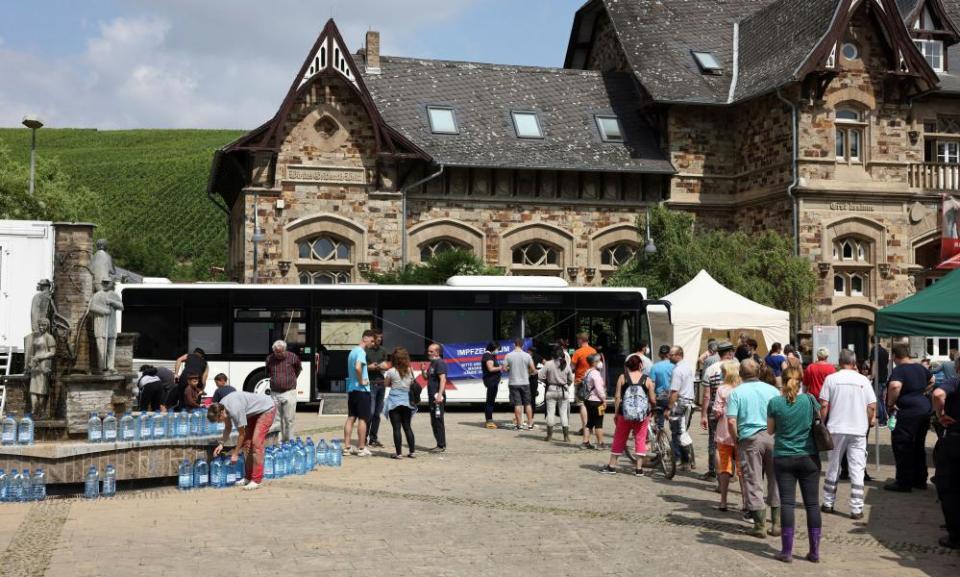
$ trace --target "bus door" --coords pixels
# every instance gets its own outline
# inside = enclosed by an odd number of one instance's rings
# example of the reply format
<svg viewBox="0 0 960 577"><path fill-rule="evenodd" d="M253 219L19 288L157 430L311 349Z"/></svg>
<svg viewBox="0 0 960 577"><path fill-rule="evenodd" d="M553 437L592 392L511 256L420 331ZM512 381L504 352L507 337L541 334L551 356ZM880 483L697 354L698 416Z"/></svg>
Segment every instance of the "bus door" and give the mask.
<svg viewBox="0 0 960 577"><path fill-rule="evenodd" d="M316 389L318 393L327 392L340 393L346 391L346 378L348 373L347 360L351 349L360 343L363 332L374 327L374 313L370 309L321 309L315 317L315 322L319 330L315 331L317 342L315 358L316 374Z"/></svg>
<svg viewBox="0 0 960 577"><path fill-rule="evenodd" d="M573 343L574 337L574 321L576 316L572 310L500 310L499 314L499 339L510 339L518 337L529 338L533 340L533 346L540 355L546 354L549 350L550 346L556 344L562 338L567 339L568 343Z"/></svg>
<svg viewBox="0 0 960 577"><path fill-rule="evenodd" d="M607 389L609 394L613 394L617 380L623 372L623 365L627 355L631 353L637 344L637 338L636 313L629 311L598 311L580 310L577 320L578 333L584 333L588 335L590 344L600 353L604 356Z"/></svg>

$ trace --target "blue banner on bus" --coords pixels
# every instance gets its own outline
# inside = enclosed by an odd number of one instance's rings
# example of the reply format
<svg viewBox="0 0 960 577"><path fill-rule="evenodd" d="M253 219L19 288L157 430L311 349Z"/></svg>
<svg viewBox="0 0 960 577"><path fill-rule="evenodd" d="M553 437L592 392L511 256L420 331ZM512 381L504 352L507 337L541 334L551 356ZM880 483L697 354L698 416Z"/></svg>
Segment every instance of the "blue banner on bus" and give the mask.
<svg viewBox="0 0 960 577"><path fill-rule="evenodd" d="M447 379L451 380L464 379L482 379L482 368L481 363L482 357L486 350L487 342L475 343L459 343L442 345L442 353L447 366ZM498 341L499 347L497 354L497 359L502 361L505 355L513 349L513 343L512 339ZM529 349L532 345L532 339L527 338L524 342L524 350Z"/></svg>

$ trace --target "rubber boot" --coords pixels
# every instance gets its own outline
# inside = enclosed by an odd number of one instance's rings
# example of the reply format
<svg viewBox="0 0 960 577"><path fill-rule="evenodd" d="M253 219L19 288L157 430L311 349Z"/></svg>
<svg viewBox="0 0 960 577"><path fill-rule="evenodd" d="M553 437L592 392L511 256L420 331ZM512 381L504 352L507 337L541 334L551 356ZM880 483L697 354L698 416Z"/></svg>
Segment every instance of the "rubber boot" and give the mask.
<svg viewBox="0 0 960 577"><path fill-rule="evenodd" d="M769 533L770 536L781 536L780 517L780 507L771 507L771 519Z"/></svg>
<svg viewBox="0 0 960 577"><path fill-rule="evenodd" d="M563 440L565 443L569 443L570 441L569 427L564 427L562 428L563 434Z"/></svg>
<svg viewBox="0 0 960 577"><path fill-rule="evenodd" d="M809 552L805 559L811 562L818 563L820 558L820 550L819 550L822 528L808 528Z"/></svg>
<svg viewBox="0 0 960 577"><path fill-rule="evenodd" d="M753 528L749 531L749 535L763 539L767 537L766 528L766 509L762 509L758 511L749 511L754 524Z"/></svg>
<svg viewBox="0 0 960 577"><path fill-rule="evenodd" d="M775 553L775 558L780 561L787 563L792 563L793 548L795 532L795 528L783 528L781 536L781 552L776 554Z"/></svg>
<svg viewBox="0 0 960 577"><path fill-rule="evenodd" d="M553 433L553 428L552 426L548 426L547 428L545 441L547 442L551 442L552 441Z"/></svg>
<svg viewBox="0 0 960 577"><path fill-rule="evenodd" d="M691 471L696 469L696 464L694 446L690 444L687 448L688 464L689 468Z"/></svg>

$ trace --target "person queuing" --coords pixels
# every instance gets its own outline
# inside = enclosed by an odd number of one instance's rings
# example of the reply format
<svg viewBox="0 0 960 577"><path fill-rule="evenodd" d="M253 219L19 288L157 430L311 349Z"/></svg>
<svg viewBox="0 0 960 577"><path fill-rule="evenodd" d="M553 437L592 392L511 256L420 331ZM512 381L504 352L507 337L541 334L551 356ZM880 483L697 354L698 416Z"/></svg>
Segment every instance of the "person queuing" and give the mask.
<svg viewBox="0 0 960 577"><path fill-rule="evenodd" d="M504 357L504 370L508 373L509 393L511 403L514 409L514 419L515 429L519 431L524 429L533 430L534 428L530 381L530 377L538 374L532 358L530 354L523 350L523 338L515 338L514 343L514 349ZM527 422L525 427L523 423L523 416L525 412Z"/></svg>
<svg viewBox="0 0 960 577"><path fill-rule="evenodd" d="M602 358L598 353L587 358L590 367L585 374L581 385L584 390L581 394L587 413L586 425L583 432L583 441L581 447L585 449L604 449L603 425L606 399L606 387L603 375L603 363ZM592 433L596 439L598 445L592 445L589 440Z"/></svg>
<svg viewBox="0 0 960 577"><path fill-rule="evenodd" d="M219 404L224 397L236 391L234 387L228 384L228 377L223 373L219 373L214 378L216 389L213 396L212 402Z"/></svg>
<svg viewBox="0 0 960 577"><path fill-rule="evenodd" d="M642 370L644 375L649 376L653 366L653 362L648 356L650 352L648 341L640 340L634 352L627 356L625 362L634 356L639 356L642 364Z"/></svg>
<svg viewBox="0 0 960 577"><path fill-rule="evenodd" d="M729 345L729 358L720 363L721 382L717 389L711 410L718 425L715 432L715 444L717 452L717 477L720 496L719 510L725 513L728 509L728 496L730 481L735 474L739 479L743 503L743 510L747 512L746 499L746 490L742 470L738 462L735 441L728 428L725 415L730 395L741 382L739 375L739 364L733 355L733 346L728 341L720 346Z"/></svg>
<svg viewBox="0 0 960 577"><path fill-rule="evenodd" d="M701 405L704 409L701 416L701 428L708 431L708 470L700 479L705 480L717 479L717 423L723 419L722 413L715 410L715 403L717 392L724 380L725 363L732 362L737 364L736 372L740 364L735 359L735 347L728 341L716 342L716 348L719 361L708 366L703 373L703 382L707 385L702 387L703 395L701 401Z"/></svg>
<svg viewBox="0 0 960 577"><path fill-rule="evenodd" d="M939 539L939 545L951 549L960 549L960 380L956 375L960 368L960 358L952 363L954 376L948 378L931 394L935 415L943 430L937 442L934 457L936 470L934 482L945 520L946 536Z"/></svg>
<svg viewBox="0 0 960 577"><path fill-rule="evenodd" d="M818 398L825 379L836 371L835 366L828 361L830 351L825 347L821 347L817 349L817 361L809 365L804 371L803 379L806 390L806 392Z"/></svg>
<svg viewBox="0 0 960 577"><path fill-rule="evenodd" d="M671 379L669 405L670 413L670 423L672 435L672 442L675 456L679 458L683 468L691 471L695 469L695 458L692 440L686 429L688 418L693 408L695 396L694 375L692 366L684 361L684 352L681 346L674 346L670 351L670 360L674 366Z"/></svg>
<svg viewBox="0 0 960 577"><path fill-rule="evenodd" d="M669 403L670 389L674 365L670 360L669 355L672 348L668 345L661 345L658 351L659 361L654 364L651 370L650 375L654 382L657 402L657 406L664 411L658 413L656 418L658 429L664 427L664 415Z"/></svg>
<svg viewBox="0 0 960 577"><path fill-rule="evenodd" d="M615 431L609 461L599 472L606 474L616 473L616 466L625 449L629 437L632 431L634 437L636 461L635 476L643 476L643 457L646 452L646 444L649 417L655 397L655 388L652 380L642 372L642 362L639 356L632 356L626 360L625 372L617 381L615 393Z"/></svg>
<svg viewBox="0 0 960 577"><path fill-rule="evenodd" d="M148 411L160 411L161 407L164 403L164 386L158 374L157 368L151 365L142 365L140 368L140 377L138 381L139 396L138 397L138 408L141 412Z"/></svg>
<svg viewBox="0 0 960 577"><path fill-rule="evenodd" d="M787 563L791 562L795 535L795 516L796 488L799 484L806 515L809 544L807 559L812 562L819 562L819 546L822 527L818 499L820 464L819 454L812 433L812 427L820 409L819 404L813 395L800 393L802 385L802 372L790 366L783 374L782 395L770 398L767 408L767 433L774 436L773 465L781 507L781 550L774 558Z"/></svg>
<svg viewBox="0 0 960 577"><path fill-rule="evenodd" d="M574 382L574 376L573 372L562 347L557 346L552 349L549 358L540 369L538 376L545 384L545 395L547 428L545 441L550 442L553 437L557 408L559 412L564 442L570 442L569 431L569 409L571 388Z"/></svg>
<svg viewBox="0 0 960 577"><path fill-rule="evenodd" d="M371 400L372 404L370 422L368 428L368 441L366 445L382 449L383 444L379 442L378 435L381 417L380 416L383 409L385 395L384 374L391 366L386 350L382 347L383 337L382 331L376 330L373 344L366 350L368 373L371 385Z"/></svg>
<svg viewBox="0 0 960 577"><path fill-rule="evenodd" d="M237 429L238 436L236 445L230 453L230 462L235 464L241 451L245 453L245 476L236 483L246 490L256 490L263 481L264 469L264 454L266 438L276 416L277 409L273 399L266 395L238 391L225 396L220 403L213 403L208 407L207 420L212 423L222 422L225 426L222 438L212 454L217 457L223 450L230 437L233 427Z"/></svg>
<svg viewBox="0 0 960 577"><path fill-rule="evenodd" d="M587 372L591 367L589 360L590 357L598 354L596 349L589 345L589 336L585 333L581 333L577 335L577 343L578 347L571 357L571 361L574 371L575 381L578 391ZM580 433L586 436L588 416L585 401L577 394L574 408L578 410L581 421L581 429Z"/></svg>
<svg viewBox="0 0 960 577"><path fill-rule="evenodd" d="M401 428L406 438L408 449L408 458L415 458L415 437L412 428L412 417L417 412L418 394L414 394L417 398L411 398L411 386L414 382L415 378L410 365L410 357L408 351L402 347L396 347L391 354L392 365L384 374L384 385L389 388L389 393L385 399L383 410L384 414L389 418L392 427L395 452L393 458L402 459Z"/></svg>
<svg viewBox="0 0 960 577"><path fill-rule="evenodd" d="M853 351L845 349L840 352L840 370L826 378L819 396L821 403L821 419L831 434L834 446L829 455L829 461L823 491L823 512L833 513L841 465L845 453L851 485L849 505L851 519L857 520L863 518L864 496L864 474L867 458L867 432L875 422L877 400L871 381L856 370L857 362L856 355Z"/></svg>
<svg viewBox="0 0 960 577"><path fill-rule="evenodd" d="M726 417L728 429L736 445L743 471L746 490L747 507L754 525L751 535L762 538L766 535L766 506L771 507L771 520L770 535L779 535L779 514L780 500L773 467L774 440L768 431L767 412L769 401L780 394L776 388L758 380L759 367L756 362L748 358L740 364L740 375L742 382L729 397L726 412ZM766 499L764 495L764 476L767 482Z"/></svg>
<svg viewBox="0 0 960 577"><path fill-rule="evenodd" d="M776 379L778 389L782 384L782 376L783 366L786 361L786 357L781 353L782 349L781 343L776 342L771 345L768 355L764 358L764 362L772 371Z"/></svg>
<svg viewBox="0 0 960 577"><path fill-rule="evenodd" d="M481 360L482 381L486 389L485 416L485 427L488 429L497 429L497 426L493 419L493 414L502 376L503 369L497 357L499 346L498 342L491 341L487 345Z"/></svg>
<svg viewBox="0 0 960 577"><path fill-rule="evenodd" d="M896 424L891 436L891 443L895 459L896 471L895 480L882 487L886 490L897 492L910 492L914 489L926 489L927 481L927 471L925 441L928 430L932 408L931 401L927 395L934 382L933 377L927 369L911 359L909 345L899 344L893 347L893 354L896 364L892 372L888 386L886 403L889 415L896 411Z"/></svg>
<svg viewBox="0 0 960 577"><path fill-rule="evenodd" d="M447 447L445 429L445 410L447 375L447 366L442 357L442 350L440 344L434 343L428 347L429 366L426 371L426 375L428 387L428 396L432 430L437 444L429 452L436 453L444 453Z"/></svg>
<svg viewBox="0 0 960 577"><path fill-rule="evenodd" d="M302 367L299 355L287 350L287 343L282 340L276 340L271 347L271 353L265 360L266 369L270 382L271 393L277 403L279 412L281 428L281 436L283 441L290 441L293 437L297 403L297 379L302 371Z"/></svg>
<svg viewBox="0 0 960 577"><path fill-rule="evenodd" d="M376 335L375 331L367 329L363 332L360 343L352 349L348 357L347 366L348 374L346 379L348 414L344 427L344 455L348 454L363 457L370 456L372 452L366 447L367 431L372 405L372 400L366 352L368 348L373 345ZM357 448L351 447L351 440L354 424L357 426L358 444Z"/></svg>
<svg viewBox="0 0 960 577"><path fill-rule="evenodd" d="M785 360L781 365L781 373L789 366L793 366L802 370L803 370L803 365L800 352L797 349L793 344L786 344L783 349L783 353Z"/></svg>

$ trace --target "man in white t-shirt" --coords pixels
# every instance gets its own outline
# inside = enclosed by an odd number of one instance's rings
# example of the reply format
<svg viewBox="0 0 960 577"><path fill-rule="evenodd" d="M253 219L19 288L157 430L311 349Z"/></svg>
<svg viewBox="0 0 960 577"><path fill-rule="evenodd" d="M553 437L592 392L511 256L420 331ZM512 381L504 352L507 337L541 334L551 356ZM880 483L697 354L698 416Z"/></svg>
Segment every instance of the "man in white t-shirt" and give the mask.
<svg viewBox="0 0 960 577"><path fill-rule="evenodd" d="M682 468L691 471L695 469L695 459L692 441L686 429L687 419L693 408L695 396L694 373L693 368L689 363L684 361L684 352L681 346L675 346L670 349L669 358L674 365L671 381L669 403L672 440L675 456L680 458Z"/></svg>
<svg viewBox="0 0 960 577"><path fill-rule="evenodd" d="M829 513L833 512L842 457L846 453L851 484L850 507L852 519L862 519L864 502L864 474L867 457L867 434L870 426L875 424L876 398L872 383L856 370L857 364L856 356L853 351L845 349L840 352L840 370L826 377L820 393L821 417L833 439L834 447L829 454L829 463L824 486L822 511Z"/></svg>

